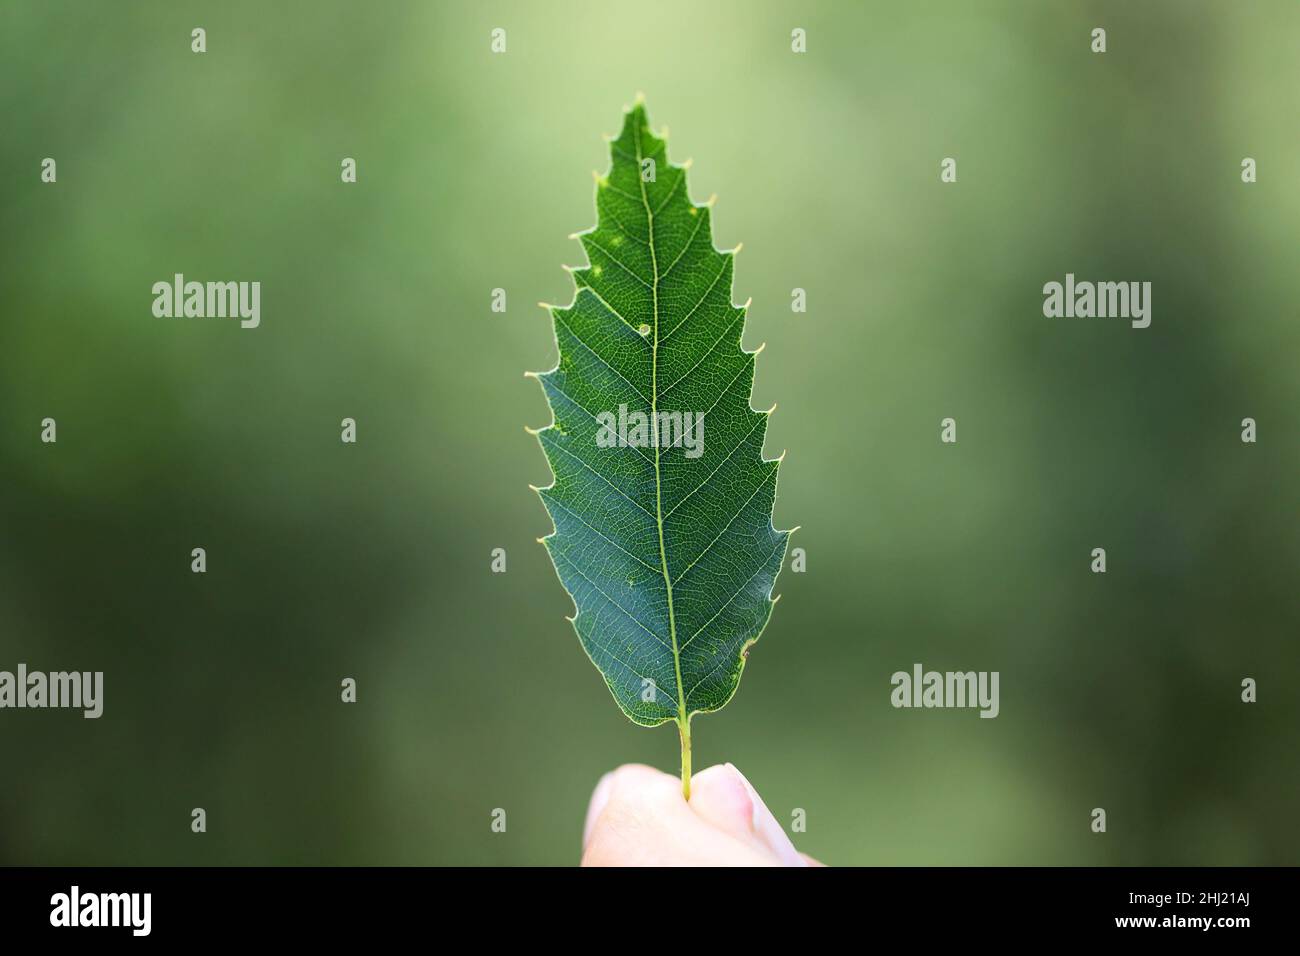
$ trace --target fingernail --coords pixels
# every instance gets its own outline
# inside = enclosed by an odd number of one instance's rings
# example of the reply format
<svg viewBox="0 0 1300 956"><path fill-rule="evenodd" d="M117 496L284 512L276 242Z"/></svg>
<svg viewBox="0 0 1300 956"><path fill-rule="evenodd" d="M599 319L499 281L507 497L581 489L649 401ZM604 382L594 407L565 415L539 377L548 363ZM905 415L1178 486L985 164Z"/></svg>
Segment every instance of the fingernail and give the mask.
<svg viewBox="0 0 1300 956"><path fill-rule="evenodd" d="M727 766L734 771L744 784L754 806L754 830L759 837L776 855L784 866L807 867L808 863L795 848L789 837L745 776L733 765L728 762Z"/></svg>
<svg viewBox="0 0 1300 956"><path fill-rule="evenodd" d="M585 819L582 845L584 852L589 842L595 822L609 801L613 773L607 773L601 777L593 793Z"/></svg>

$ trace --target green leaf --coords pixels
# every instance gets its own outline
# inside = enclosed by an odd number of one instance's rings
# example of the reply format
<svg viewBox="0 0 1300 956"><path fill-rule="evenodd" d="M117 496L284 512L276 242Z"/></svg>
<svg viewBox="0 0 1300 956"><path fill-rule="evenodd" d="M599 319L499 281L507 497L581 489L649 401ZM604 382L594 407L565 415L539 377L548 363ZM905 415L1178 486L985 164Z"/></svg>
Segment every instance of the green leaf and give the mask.
<svg viewBox="0 0 1300 956"><path fill-rule="evenodd" d="M684 167L668 163L665 141L652 134L639 98L611 145L611 168L596 184L597 226L579 235L590 265L571 270L577 289L571 307L550 307L559 353L557 368L538 375L554 417L552 424L536 432L554 473L554 483L539 491L556 528L543 542L578 611L571 620L585 649L627 717L645 727L675 721L683 739L683 790L689 795L690 718L722 708L736 691L750 645L760 637L775 604L771 596L790 532L774 529L772 515L779 461L762 458L768 413L749 407L756 353L741 349L745 310L731 302L734 255L712 246L710 204L691 203ZM636 411L646 415L645 429L637 430Z"/></svg>

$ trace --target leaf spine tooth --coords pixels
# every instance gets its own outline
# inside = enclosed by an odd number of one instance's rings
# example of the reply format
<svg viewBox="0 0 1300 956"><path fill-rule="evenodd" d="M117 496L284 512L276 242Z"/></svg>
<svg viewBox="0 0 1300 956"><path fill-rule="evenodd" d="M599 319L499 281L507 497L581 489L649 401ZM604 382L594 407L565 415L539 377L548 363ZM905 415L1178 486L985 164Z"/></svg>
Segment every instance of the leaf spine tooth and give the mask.
<svg viewBox="0 0 1300 956"><path fill-rule="evenodd" d="M702 205L711 209L715 204L718 198L716 193L710 195L710 196Z"/></svg>
<svg viewBox="0 0 1300 956"><path fill-rule="evenodd" d="M688 158L680 164L679 168L685 171L690 169L693 163L693 158Z"/></svg>
<svg viewBox="0 0 1300 956"><path fill-rule="evenodd" d="M563 618L571 624L576 623L577 615L571 616L573 617L567 616Z"/></svg>
<svg viewBox="0 0 1300 956"><path fill-rule="evenodd" d="M540 380L540 375L543 374L533 371L525 371L523 374L525 378L532 378Z"/></svg>
<svg viewBox="0 0 1300 956"><path fill-rule="evenodd" d="M766 347L767 343L763 342L759 347L750 354L756 356L760 354Z"/></svg>
<svg viewBox="0 0 1300 956"><path fill-rule="evenodd" d="M737 244L737 245L734 249L730 250L730 254L734 257L739 255L743 248L743 242L742 242Z"/></svg>
<svg viewBox="0 0 1300 956"><path fill-rule="evenodd" d="M787 453L787 449L783 449L781 455L774 459L778 464L783 462Z"/></svg>
<svg viewBox="0 0 1300 956"><path fill-rule="evenodd" d="M560 307L555 305L545 302L538 301L537 305L541 308L548 311Z"/></svg>
<svg viewBox="0 0 1300 956"><path fill-rule="evenodd" d="M746 301L740 308L747 309L751 306L752 302L752 295Z"/></svg>
<svg viewBox="0 0 1300 956"><path fill-rule="evenodd" d="M796 531L800 530L802 526L795 526L787 531L786 534L793 535Z"/></svg>
<svg viewBox="0 0 1300 956"><path fill-rule="evenodd" d="M780 601L782 595L778 594L770 600L771 605L774 605Z"/></svg>
<svg viewBox="0 0 1300 956"><path fill-rule="evenodd" d="M634 105L644 105L646 101L645 95L643 91L637 91L634 101Z"/></svg>
<svg viewBox="0 0 1300 956"><path fill-rule="evenodd" d="M770 409L762 413L769 416L774 413L777 407L777 403L774 402Z"/></svg>
<svg viewBox="0 0 1300 956"><path fill-rule="evenodd" d="M540 428L532 428L527 425L523 426L526 433L533 436L539 436L544 431L552 426L544 426Z"/></svg>

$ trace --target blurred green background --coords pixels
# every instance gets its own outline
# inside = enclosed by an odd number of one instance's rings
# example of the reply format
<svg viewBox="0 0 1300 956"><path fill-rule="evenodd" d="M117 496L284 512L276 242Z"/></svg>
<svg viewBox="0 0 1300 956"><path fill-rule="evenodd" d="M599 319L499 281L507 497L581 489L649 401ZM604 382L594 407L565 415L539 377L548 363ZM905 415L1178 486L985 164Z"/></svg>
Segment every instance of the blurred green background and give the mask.
<svg viewBox="0 0 1300 956"><path fill-rule="evenodd" d="M745 344L765 342L752 404L779 402L766 450L787 450L775 518L807 552L807 574L781 574L782 600L729 707L694 721L696 766L734 761L784 822L806 810L799 847L832 863L1228 864L1300 862L1298 516L1296 226L1300 218L1300 5L1279 2L466 3L5 3L0 21L0 668L104 670L105 716L94 722L68 711L0 711L0 862L35 864L562 864L576 862L586 799L601 773L630 760L677 772L677 733L636 727L621 715L564 618L573 609L537 539L551 524L528 484L548 482L546 459L523 427L549 420L541 389L520 373L554 364L554 339L537 301L569 302L580 247L566 236L593 224L593 183L624 107L641 89L698 201L718 192L716 244L744 243L733 298L753 298ZM1001 716L891 709L889 675L912 666L1001 671ZM1153 281L1153 323L1043 318L1041 286L1069 271L1081 279ZM262 281L262 323L153 318L151 285L178 272L192 279ZM957 419L958 445L939 444L939 420ZM958 159L958 183L940 185L939 160ZM1090 550L1107 548L1109 573L1089 573ZM357 158L359 183L340 183L341 158ZM339 703L344 676L358 679L359 703ZM1240 182L1241 157L1259 161L1259 183ZM358 420L358 444L339 442L341 418ZM190 549L207 548L207 575L190 573ZM1108 29L1108 53L1089 52L1092 27ZM190 808L207 809L208 833L190 833ZM1259 681L1259 703L1239 702L1244 676ZM494 547L508 549L508 573L489 573ZM1244 416L1258 420L1258 444L1239 441ZM58 444L38 440L45 416L58 420ZM492 288L508 290L508 313L489 311ZM45 156L58 160L57 185L38 179ZM808 313L791 314L792 288L807 289ZM507 29L507 53L489 52L492 28ZM1096 806L1108 810L1107 834L1088 830ZM808 53L790 52L792 28L807 30ZM207 29L207 54L189 50L195 26ZM507 810L507 833L490 832L495 807Z"/></svg>

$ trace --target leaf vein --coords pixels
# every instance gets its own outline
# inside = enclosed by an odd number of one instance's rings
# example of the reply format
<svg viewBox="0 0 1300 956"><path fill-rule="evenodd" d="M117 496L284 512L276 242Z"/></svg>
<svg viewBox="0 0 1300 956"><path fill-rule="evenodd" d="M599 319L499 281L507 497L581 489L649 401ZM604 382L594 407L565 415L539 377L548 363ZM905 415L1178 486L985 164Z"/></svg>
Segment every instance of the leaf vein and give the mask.
<svg viewBox="0 0 1300 956"><path fill-rule="evenodd" d="M724 255L722 266L718 274L700 299L684 317L681 321L676 324L664 337L660 344L669 338L691 318L712 292L723 275L726 272L727 260Z"/></svg>
<svg viewBox="0 0 1300 956"><path fill-rule="evenodd" d="M785 536L778 534L778 542L739 589L725 602L711 618L707 621L682 644L680 649L684 652L694 639L708 627L725 610L732 604L735 600L767 566L768 562L775 552L786 544ZM688 694L688 697L698 687L698 683Z"/></svg>
<svg viewBox="0 0 1300 956"><path fill-rule="evenodd" d="M559 554L560 559L604 597L608 603L622 612L630 620L647 633L667 649L668 645L660 637L648 628L634 615L616 601L595 582L586 575L582 571L567 555Z"/></svg>
<svg viewBox="0 0 1300 956"><path fill-rule="evenodd" d="M565 327L579 344L594 356L605 366L629 386L643 401L648 403L649 399L629 380L615 367L582 339L570 325L557 317L557 320Z"/></svg>
<svg viewBox="0 0 1300 956"><path fill-rule="evenodd" d="M697 565L710 551L743 513L753 499L766 484L769 476L765 474L750 495L715 538L700 553L674 580L674 584L679 583L691 569Z"/></svg>
<svg viewBox="0 0 1300 956"><path fill-rule="evenodd" d="M611 539L588 522L580 515L572 509L560 502L556 497L552 496L549 501L557 506L577 520L595 534L651 571L656 572L659 570L642 559Z"/></svg>

